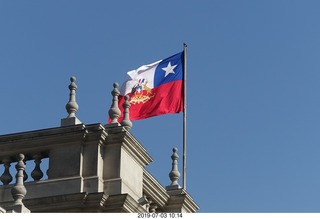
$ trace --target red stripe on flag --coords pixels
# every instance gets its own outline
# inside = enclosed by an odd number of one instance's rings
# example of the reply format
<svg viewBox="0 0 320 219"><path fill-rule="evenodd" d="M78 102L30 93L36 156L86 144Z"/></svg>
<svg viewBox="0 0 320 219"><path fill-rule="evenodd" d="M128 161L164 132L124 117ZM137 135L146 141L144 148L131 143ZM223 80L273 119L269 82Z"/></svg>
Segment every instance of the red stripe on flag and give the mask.
<svg viewBox="0 0 320 219"><path fill-rule="evenodd" d="M169 82L152 89L151 90L152 94L148 93L144 89L142 94L152 96L154 96L144 103L140 102L140 103L136 101L136 103L132 102L132 101L136 95L132 94L128 94L130 97L131 104L130 109L130 120L139 120L147 118L164 114L171 114L176 113L183 112L183 83L182 79L177 81ZM122 122L123 113L123 109L122 105L124 101L123 96L119 96L119 108L121 111L121 115L118 122Z"/></svg>

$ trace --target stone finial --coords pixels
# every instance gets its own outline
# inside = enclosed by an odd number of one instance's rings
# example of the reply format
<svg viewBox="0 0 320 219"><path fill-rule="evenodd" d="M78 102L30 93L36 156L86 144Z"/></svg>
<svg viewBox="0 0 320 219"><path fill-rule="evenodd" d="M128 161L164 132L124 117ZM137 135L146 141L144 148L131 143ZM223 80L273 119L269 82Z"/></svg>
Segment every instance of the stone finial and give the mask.
<svg viewBox="0 0 320 219"><path fill-rule="evenodd" d="M129 102L129 96L127 95L124 96L125 102L123 104L124 113L122 123L121 121L121 125L125 127L129 130L130 130L132 126L132 122L130 121L129 114L130 103Z"/></svg>
<svg viewBox="0 0 320 219"><path fill-rule="evenodd" d="M26 158L23 154L19 154L18 157L18 161L15 167L16 167L17 172L16 177L16 182L14 186L12 187L11 192L14 201L13 205L6 207L7 213L30 213L30 210L24 206L25 205L21 202L27 193L27 191L23 183L25 181L23 180L24 176L25 164L23 160Z"/></svg>
<svg viewBox="0 0 320 219"><path fill-rule="evenodd" d="M76 93L77 87L76 83L75 85L76 77L72 76L70 79L71 82L69 86L70 94L69 101L66 105L66 109L69 114L67 118L76 117L75 115L79 107L76 101Z"/></svg>
<svg viewBox="0 0 320 219"><path fill-rule="evenodd" d="M77 110L78 112L79 107L76 101L76 94L77 86L75 82L76 81L76 77L72 76L70 79L71 82L69 86L68 87L70 91L69 97L69 101L66 105L66 109L68 113L68 114L67 118L61 120L61 126L64 126L81 124L81 122L76 116Z"/></svg>
<svg viewBox="0 0 320 219"><path fill-rule="evenodd" d="M14 200L15 201L14 204L22 204L22 200L26 194L27 192L25 187L23 183L24 179L23 181L24 175L25 165L23 161L25 157L23 154L19 154L18 157L18 161L15 167L16 167L17 172L16 177L16 183L12 188L11 192Z"/></svg>
<svg viewBox="0 0 320 219"><path fill-rule="evenodd" d="M180 173L178 169L178 159L179 157L177 153L178 149L177 148L173 148L173 153L171 157L172 161L172 169L169 174L169 177L171 181L172 181L170 185L165 188L168 190L179 189L180 187L178 183L178 181L180 177Z"/></svg>
<svg viewBox="0 0 320 219"><path fill-rule="evenodd" d="M118 124L118 118L120 117L121 113L121 112L118 106L118 96L120 95L120 91L118 89L119 84L118 83L114 83L113 86L114 88L111 93L113 97L112 104L110 108L108 114L109 112L109 117L111 118L111 122L109 123L114 124L114 123Z"/></svg>

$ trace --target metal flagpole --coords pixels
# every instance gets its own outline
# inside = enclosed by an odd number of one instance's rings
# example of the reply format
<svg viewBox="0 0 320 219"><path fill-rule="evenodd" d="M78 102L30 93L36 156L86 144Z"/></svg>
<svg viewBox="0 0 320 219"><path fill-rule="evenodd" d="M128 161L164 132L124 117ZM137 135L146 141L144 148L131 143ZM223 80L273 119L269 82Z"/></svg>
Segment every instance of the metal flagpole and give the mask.
<svg viewBox="0 0 320 219"><path fill-rule="evenodd" d="M184 50L184 70L183 74L184 80L184 99L183 97L184 102L183 121L183 189L187 190L186 189L186 118L187 112L186 108L187 104L186 88L187 88L186 83L187 80L186 75L187 69L186 71L187 63L187 44L185 43L183 44Z"/></svg>

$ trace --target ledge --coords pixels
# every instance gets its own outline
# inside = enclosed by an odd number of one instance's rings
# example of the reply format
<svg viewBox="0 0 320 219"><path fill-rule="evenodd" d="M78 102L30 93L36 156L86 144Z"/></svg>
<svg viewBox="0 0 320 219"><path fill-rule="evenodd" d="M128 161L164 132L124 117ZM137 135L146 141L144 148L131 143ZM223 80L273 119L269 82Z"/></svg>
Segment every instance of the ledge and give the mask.
<svg viewBox="0 0 320 219"><path fill-rule="evenodd" d="M46 157L46 151L49 151L53 146L60 145L66 142L72 142L83 141L86 135L87 131L84 125L79 125L54 128L13 134L3 135L0 136L0 148L1 152L0 159L0 164L3 159L10 157L13 162L16 158L16 154L23 153L27 158L30 153L31 157L35 152L40 153L44 153L44 157Z"/></svg>
<svg viewBox="0 0 320 219"><path fill-rule="evenodd" d="M158 207L163 208L166 204L169 198L169 196L166 192L166 191L160 183L146 170L144 170L143 177L143 192L156 203Z"/></svg>
<svg viewBox="0 0 320 219"><path fill-rule="evenodd" d="M49 196L53 196L65 194L74 194L72 193L82 192L82 178L78 176L74 177L71 177L51 179L36 181L29 182L25 182L24 185L27 191L27 193L24 199L29 199L40 198ZM11 193L11 189L15 184L11 184L9 185L4 185L0 186L0 192L1 202L8 202L13 199Z"/></svg>
<svg viewBox="0 0 320 219"><path fill-rule="evenodd" d="M199 206L195 203L190 195L183 189L178 189L174 190L169 190L168 193L170 196L169 201L168 199L167 205L165 209L166 212L176 212L193 213L199 210Z"/></svg>
<svg viewBox="0 0 320 219"><path fill-rule="evenodd" d="M121 126L116 126L118 127L107 128L106 131L108 135L107 141L108 147L112 147L112 145L119 145L120 141L123 146L123 147L128 153L131 156L137 161L138 161L141 166L144 167L146 166L153 161L152 157L148 154L146 150L132 134L125 128Z"/></svg>

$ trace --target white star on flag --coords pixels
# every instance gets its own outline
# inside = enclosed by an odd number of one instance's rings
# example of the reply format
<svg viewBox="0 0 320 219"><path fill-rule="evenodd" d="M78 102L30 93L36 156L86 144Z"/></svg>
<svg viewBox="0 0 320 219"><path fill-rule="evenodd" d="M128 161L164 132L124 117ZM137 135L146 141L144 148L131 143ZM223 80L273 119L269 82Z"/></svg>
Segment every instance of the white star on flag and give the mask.
<svg viewBox="0 0 320 219"><path fill-rule="evenodd" d="M165 77L171 73L174 73L172 74L176 73L173 71L174 69L177 65L171 66L171 62L169 62L167 67L161 69L165 71Z"/></svg>

